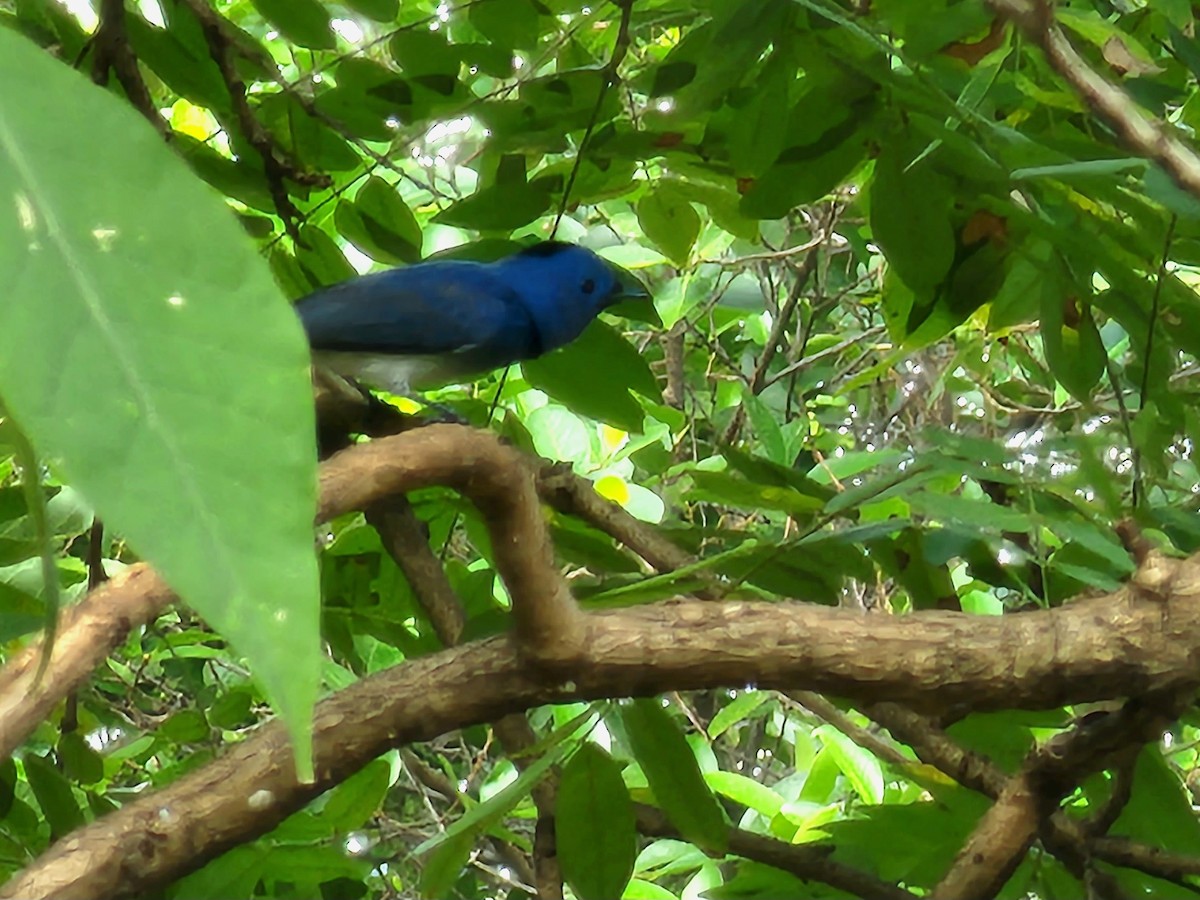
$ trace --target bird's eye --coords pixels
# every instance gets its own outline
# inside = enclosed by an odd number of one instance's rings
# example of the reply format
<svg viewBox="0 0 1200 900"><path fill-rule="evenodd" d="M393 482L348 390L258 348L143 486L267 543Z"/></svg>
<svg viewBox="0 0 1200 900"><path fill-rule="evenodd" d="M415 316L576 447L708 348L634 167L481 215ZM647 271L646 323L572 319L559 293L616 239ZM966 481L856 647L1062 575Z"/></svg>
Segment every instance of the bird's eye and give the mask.
<svg viewBox="0 0 1200 900"><path fill-rule="evenodd" d="M582 292L589 295L594 292L596 286L593 279L588 278L582 282L581 287Z"/></svg>

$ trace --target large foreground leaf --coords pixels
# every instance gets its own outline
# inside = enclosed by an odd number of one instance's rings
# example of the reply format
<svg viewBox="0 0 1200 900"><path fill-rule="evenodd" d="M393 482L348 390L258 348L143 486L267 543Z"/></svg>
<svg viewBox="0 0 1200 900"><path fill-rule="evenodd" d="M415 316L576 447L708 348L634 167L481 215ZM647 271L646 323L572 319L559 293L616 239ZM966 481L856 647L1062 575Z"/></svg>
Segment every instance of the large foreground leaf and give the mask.
<svg viewBox="0 0 1200 900"><path fill-rule="evenodd" d="M0 280L6 289L0 307L0 397L40 451L88 497L108 525L127 538L182 596L244 653L297 736L306 733L318 677L318 594L311 528L316 489L312 406L301 329L230 211L124 102L108 94L11 31L0 29Z"/></svg>

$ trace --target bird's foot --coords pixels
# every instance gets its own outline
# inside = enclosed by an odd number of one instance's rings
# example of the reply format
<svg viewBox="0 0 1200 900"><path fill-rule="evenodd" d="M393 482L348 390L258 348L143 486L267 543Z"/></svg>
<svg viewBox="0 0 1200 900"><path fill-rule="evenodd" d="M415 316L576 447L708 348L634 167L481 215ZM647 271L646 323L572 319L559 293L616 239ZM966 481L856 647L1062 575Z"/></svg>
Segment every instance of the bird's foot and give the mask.
<svg viewBox="0 0 1200 900"><path fill-rule="evenodd" d="M422 421L422 425L445 424L470 425L469 419L447 406L435 403L431 403L426 405L419 415Z"/></svg>

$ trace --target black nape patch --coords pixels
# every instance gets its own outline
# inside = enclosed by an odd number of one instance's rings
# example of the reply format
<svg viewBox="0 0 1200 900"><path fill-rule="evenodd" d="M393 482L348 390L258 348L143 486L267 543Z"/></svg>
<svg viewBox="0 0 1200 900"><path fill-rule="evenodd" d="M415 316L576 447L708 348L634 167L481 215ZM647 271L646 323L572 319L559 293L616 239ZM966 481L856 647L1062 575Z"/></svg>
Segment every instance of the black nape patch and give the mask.
<svg viewBox="0 0 1200 900"><path fill-rule="evenodd" d="M550 257L576 245L560 241L546 241L523 248L516 254L522 256L538 258Z"/></svg>

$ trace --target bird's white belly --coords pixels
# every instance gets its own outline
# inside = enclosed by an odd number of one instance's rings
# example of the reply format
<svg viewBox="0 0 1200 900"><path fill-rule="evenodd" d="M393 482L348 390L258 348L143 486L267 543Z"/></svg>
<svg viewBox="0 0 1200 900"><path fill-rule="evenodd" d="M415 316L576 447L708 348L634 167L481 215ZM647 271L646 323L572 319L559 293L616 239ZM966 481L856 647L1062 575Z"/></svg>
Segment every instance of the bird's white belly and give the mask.
<svg viewBox="0 0 1200 900"><path fill-rule="evenodd" d="M373 387L400 395L409 394L412 390L444 382L445 367L437 358L417 356L402 357L341 351L320 351L315 354L316 361L342 376L352 378Z"/></svg>

